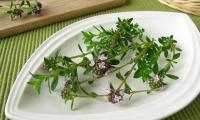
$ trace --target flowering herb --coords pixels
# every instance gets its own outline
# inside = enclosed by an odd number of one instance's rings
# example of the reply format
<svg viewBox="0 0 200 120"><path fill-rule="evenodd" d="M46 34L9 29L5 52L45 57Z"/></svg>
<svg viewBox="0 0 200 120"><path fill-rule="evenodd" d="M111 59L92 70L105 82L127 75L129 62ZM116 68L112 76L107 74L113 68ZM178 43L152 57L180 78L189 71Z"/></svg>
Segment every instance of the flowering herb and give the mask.
<svg viewBox="0 0 200 120"><path fill-rule="evenodd" d="M58 51L54 57L44 58L44 64L43 69L49 73L47 74L32 74L33 80L29 81L28 84L32 85L39 94L40 92L42 82L47 82L49 86L49 92L54 91L57 85L59 80L59 76L64 76L67 80L61 93L62 98L66 101L71 101L71 109L73 106L75 98L87 98L106 97L108 101L114 104L118 103L124 100L124 96L128 95L130 100L134 94L142 92L146 92L148 94L156 90L163 90L167 85L165 82L166 77L173 79L178 79L178 77L170 73L170 69L177 63L177 59L180 57L181 49L176 46L177 42L172 35L168 37L160 37L158 41L152 38L143 35L145 29L141 29L138 24L134 22L132 18L130 19L123 19L122 21L119 17L116 23L116 29L106 29L101 26L99 28L95 27L98 33L86 32L82 32L83 36L83 42L85 43L87 51L83 51L81 45L77 45L82 54L70 57L61 55ZM93 91L88 91L84 88L82 84L92 84L96 81L110 74L116 74L116 80L120 79L121 83L116 87L114 87L111 82L108 88L110 93L100 94ZM135 90L129 85L127 81L130 78L136 78L142 80L144 83L149 85L149 89L145 90ZM80 68L84 69L83 75L84 74L92 77L84 80L80 78L77 72ZM133 54L129 60L124 63L124 59L128 52ZM120 70L125 67L127 67L127 72L121 72ZM73 60L78 58L82 60L78 63ZM166 60L166 62L159 62L161 58ZM91 60L88 55L92 56Z"/></svg>
<svg viewBox="0 0 200 120"><path fill-rule="evenodd" d="M13 2L13 0L11 0L11 2L9 6L10 7L4 6L0 6L0 11L2 8L3 12L5 12L10 16L11 20L13 20L17 18L18 17L22 17L23 13L26 13L27 15L31 15L33 14L37 16L41 14L42 6L42 4L36 0L32 1L28 0L21 0Z"/></svg>

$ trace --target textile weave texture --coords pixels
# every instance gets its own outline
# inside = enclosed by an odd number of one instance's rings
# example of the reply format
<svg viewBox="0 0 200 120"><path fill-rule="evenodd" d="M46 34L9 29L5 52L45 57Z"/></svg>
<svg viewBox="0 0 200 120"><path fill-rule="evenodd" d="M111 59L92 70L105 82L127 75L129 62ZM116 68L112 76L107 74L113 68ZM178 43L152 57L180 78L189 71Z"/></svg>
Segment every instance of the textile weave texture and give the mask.
<svg viewBox="0 0 200 120"><path fill-rule="evenodd" d="M126 4L120 7L107 10L89 14L84 16L78 17L60 22L42 27L29 31L8 37L0 39L0 120L7 120L7 119L4 112L6 101L10 90L15 80L17 75L20 71L22 67L31 55L39 46L42 43L50 36L55 33L55 32L72 23L89 17L98 15L103 14L120 12L129 11L164 11L181 12L179 11L178 11L161 4L156 0L127 0ZM167 118L164 119L167 120L200 120L200 94L194 101L182 110L172 115ZM200 31L200 17L192 15L189 15L192 19Z"/></svg>

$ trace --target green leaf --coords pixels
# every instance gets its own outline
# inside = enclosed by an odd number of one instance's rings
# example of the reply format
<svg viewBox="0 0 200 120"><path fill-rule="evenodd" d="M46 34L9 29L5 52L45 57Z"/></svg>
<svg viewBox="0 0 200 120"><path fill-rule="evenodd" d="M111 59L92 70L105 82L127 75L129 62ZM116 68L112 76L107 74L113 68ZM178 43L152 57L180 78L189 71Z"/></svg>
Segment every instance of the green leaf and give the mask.
<svg viewBox="0 0 200 120"><path fill-rule="evenodd" d="M86 75L90 73L91 73L92 69L92 67L86 67L84 73L84 75Z"/></svg>
<svg viewBox="0 0 200 120"><path fill-rule="evenodd" d="M65 56L63 58L66 62L67 63L74 63L69 57Z"/></svg>
<svg viewBox="0 0 200 120"><path fill-rule="evenodd" d="M72 84L72 91L76 93L77 92L79 91L81 87L80 88L80 84L79 81L75 80L71 80L73 81Z"/></svg>
<svg viewBox="0 0 200 120"><path fill-rule="evenodd" d="M21 1L21 6L25 5L24 4L24 0Z"/></svg>
<svg viewBox="0 0 200 120"><path fill-rule="evenodd" d="M73 109L75 98L71 99L71 110L73 110Z"/></svg>
<svg viewBox="0 0 200 120"><path fill-rule="evenodd" d="M51 93L51 88L50 79L47 79L49 91L50 95Z"/></svg>
<svg viewBox="0 0 200 120"><path fill-rule="evenodd" d="M126 83L125 84L125 93L130 94L132 90L131 90L130 86Z"/></svg>
<svg viewBox="0 0 200 120"><path fill-rule="evenodd" d="M110 59L111 65L117 65L121 62L120 61L116 59L112 59L111 61Z"/></svg>
<svg viewBox="0 0 200 120"><path fill-rule="evenodd" d="M110 87L111 91L115 91L115 90L111 82L110 83Z"/></svg>
<svg viewBox="0 0 200 120"><path fill-rule="evenodd" d="M91 97L95 98L99 95L97 93L93 92L91 92L90 95Z"/></svg>
<svg viewBox="0 0 200 120"><path fill-rule="evenodd" d="M182 50L183 49L177 48L176 49L176 50L181 52Z"/></svg>
<svg viewBox="0 0 200 120"><path fill-rule="evenodd" d="M94 83L94 80L90 80L92 81L88 81L88 85L89 83L90 85Z"/></svg>
<svg viewBox="0 0 200 120"><path fill-rule="evenodd" d="M180 78L176 76L171 74L166 74L166 76L172 79L176 79L175 80Z"/></svg>
<svg viewBox="0 0 200 120"><path fill-rule="evenodd" d="M78 47L81 52L82 54L83 52L83 51L79 43L78 46Z"/></svg>
<svg viewBox="0 0 200 120"><path fill-rule="evenodd" d="M86 66L90 64L90 61L87 57L83 57L81 64L81 65Z"/></svg>
<svg viewBox="0 0 200 120"><path fill-rule="evenodd" d="M140 69L136 70L136 72L134 74L134 78L138 78L141 77L140 73Z"/></svg>
<svg viewBox="0 0 200 120"><path fill-rule="evenodd" d="M90 96L90 95L84 88L80 87L81 91L87 95Z"/></svg>
<svg viewBox="0 0 200 120"><path fill-rule="evenodd" d="M39 95L40 93L41 85L43 81L44 80L36 79L34 80L32 80L28 82L29 85L33 85L31 86L36 90Z"/></svg>
<svg viewBox="0 0 200 120"><path fill-rule="evenodd" d="M118 72L117 74L116 72L116 77L121 80L124 80L124 78L120 72Z"/></svg>
<svg viewBox="0 0 200 120"><path fill-rule="evenodd" d="M28 1L30 0L26 0L27 5L30 7L31 5L32 4Z"/></svg>
<svg viewBox="0 0 200 120"><path fill-rule="evenodd" d="M55 76L53 79L52 83L51 84L51 90L54 91L58 83L58 76Z"/></svg>
<svg viewBox="0 0 200 120"><path fill-rule="evenodd" d="M147 90L147 94L150 94L152 91L151 90Z"/></svg>
<svg viewBox="0 0 200 120"><path fill-rule="evenodd" d="M124 74L124 76L128 76L132 71L130 70L128 71Z"/></svg>
<svg viewBox="0 0 200 120"><path fill-rule="evenodd" d="M149 43L151 41L149 37L147 36L146 35L146 39Z"/></svg>
<svg viewBox="0 0 200 120"><path fill-rule="evenodd" d="M180 57L180 53L176 53L173 57L173 59L178 59Z"/></svg>
<svg viewBox="0 0 200 120"><path fill-rule="evenodd" d="M91 32L86 32L82 31L84 43L88 43L91 42L93 37L94 37L94 34L90 33Z"/></svg>
<svg viewBox="0 0 200 120"><path fill-rule="evenodd" d="M156 62L153 67L153 70L154 74L157 74L159 69L158 67L158 63Z"/></svg>
<svg viewBox="0 0 200 120"><path fill-rule="evenodd" d="M164 52L164 55L167 59L168 55L168 51L166 49Z"/></svg>
<svg viewBox="0 0 200 120"><path fill-rule="evenodd" d="M45 75L39 74L35 74L29 73L34 77L32 78L43 80L47 78L47 76Z"/></svg>

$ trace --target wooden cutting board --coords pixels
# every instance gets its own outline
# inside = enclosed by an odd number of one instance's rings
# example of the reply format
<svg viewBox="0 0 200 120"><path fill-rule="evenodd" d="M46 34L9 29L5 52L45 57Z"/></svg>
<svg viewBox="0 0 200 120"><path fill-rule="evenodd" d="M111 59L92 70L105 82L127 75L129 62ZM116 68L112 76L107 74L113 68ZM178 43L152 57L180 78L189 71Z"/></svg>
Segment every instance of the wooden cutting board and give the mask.
<svg viewBox="0 0 200 120"><path fill-rule="evenodd" d="M11 21L9 17L6 13L2 14L0 14L0 38L21 32L23 32L34 28L53 23L67 19L87 14L89 13L98 11L110 8L119 6L125 3L126 0L39 0L42 4L43 5L42 12L40 16L27 16L25 15L21 18L19 18L13 21ZM2 1L0 0L0 5L10 4L10 2L8 1Z"/></svg>

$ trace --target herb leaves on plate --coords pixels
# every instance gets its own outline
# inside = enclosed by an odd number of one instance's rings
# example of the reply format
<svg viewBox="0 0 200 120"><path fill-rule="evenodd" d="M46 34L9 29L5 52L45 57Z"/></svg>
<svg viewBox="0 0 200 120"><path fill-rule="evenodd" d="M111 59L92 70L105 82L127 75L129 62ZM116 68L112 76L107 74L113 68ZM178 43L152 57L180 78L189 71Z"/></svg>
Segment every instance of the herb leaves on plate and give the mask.
<svg viewBox="0 0 200 120"><path fill-rule="evenodd" d="M170 71L174 66L177 62L177 60L180 56L182 50L176 46L177 42L172 36L161 37L157 40L144 35L144 29L140 28L138 24L134 22L132 18L128 19L120 19L119 17L116 23L116 28L106 29L102 26L94 28L99 32L97 33L88 32L82 31L83 41L86 46L87 51L83 51L82 47L78 43L78 47L81 53L80 55L76 55L71 57L61 55L59 51L56 52L55 56L47 58L44 58L44 64L42 69L48 72L45 74L31 74L34 79L28 82L40 95L41 86L45 81L49 87L49 92L54 91L58 84L59 78L61 76L66 77L66 81L63 89L61 92L61 96L66 102L71 100L71 109L73 108L74 100L77 98L86 98L107 97L108 101L115 104L120 102L124 100L124 95L129 95L129 99L136 93L144 92L148 94L154 91L161 90L165 89L167 84L165 82L166 77L173 79L178 79L177 75L173 75ZM91 91L86 90L83 86L84 83L90 85L104 77L111 74L115 74L116 80L120 80L120 84L117 86L115 86L110 82L108 90L108 93L102 94ZM133 89L131 85L126 81L130 78L132 78L131 80L135 80L134 78L142 80L144 84L148 84L150 89L141 90L137 90ZM87 75L92 77L87 79L83 79L79 76L78 71L81 67L85 71L81 74ZM133 56L127 61L123 61L130 52ZM122 70L125 66L127 68L125 72L122 72ZM77 63L74 59L80 59L81 61ZM161 59L164 59L165 61L160 62Z"/></svg>

